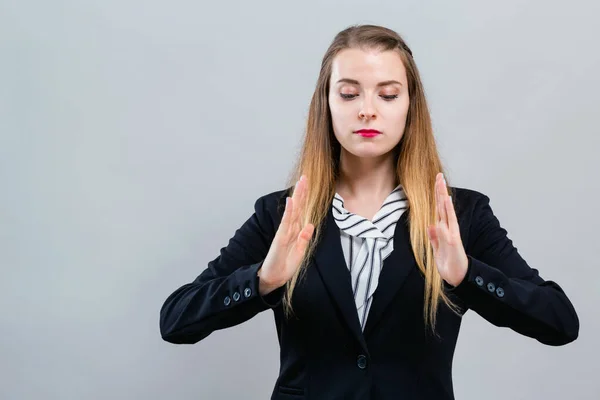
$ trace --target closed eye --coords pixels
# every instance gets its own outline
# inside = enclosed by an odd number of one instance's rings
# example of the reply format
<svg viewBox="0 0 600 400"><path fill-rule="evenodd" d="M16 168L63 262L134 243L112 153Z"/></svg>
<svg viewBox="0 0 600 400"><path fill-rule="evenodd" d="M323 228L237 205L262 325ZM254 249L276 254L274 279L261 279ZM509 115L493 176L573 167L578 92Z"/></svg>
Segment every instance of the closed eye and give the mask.
<svg viewBox="0 0 600 400"><path fill-rule="evenodd" d="M343 99L347 100L351 100L358 96L359 95L353 94L346 94L340 93L340 95ZM390 101L395 99L398 98L398 95L380 95L380 97L387 101Z"/></svg>

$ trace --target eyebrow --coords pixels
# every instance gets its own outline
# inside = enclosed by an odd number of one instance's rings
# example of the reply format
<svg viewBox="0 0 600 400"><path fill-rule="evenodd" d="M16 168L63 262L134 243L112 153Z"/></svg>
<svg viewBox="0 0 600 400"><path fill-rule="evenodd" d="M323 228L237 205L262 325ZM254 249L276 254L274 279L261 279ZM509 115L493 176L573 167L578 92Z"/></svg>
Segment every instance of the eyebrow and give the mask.
<svg viewBox="0 0 600 400"><path fill-rule="evenodd" d="M402 85L403 84L398 81L394 80L386 80L388 81L383 81L378 83L376 86L379 87L386 86L392 84L398 84L402 86ZM356 80L347 78L343 78L339 80L335 83L348 83L352 84L359 85L359 82Z"/></svg>

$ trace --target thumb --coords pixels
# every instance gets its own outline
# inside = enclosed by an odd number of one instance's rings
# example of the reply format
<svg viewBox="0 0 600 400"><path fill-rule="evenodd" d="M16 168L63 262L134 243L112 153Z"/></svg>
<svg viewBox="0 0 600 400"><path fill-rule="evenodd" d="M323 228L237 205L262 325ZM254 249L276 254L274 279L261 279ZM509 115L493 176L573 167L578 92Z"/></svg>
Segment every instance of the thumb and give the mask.
<svg viewBox="0 0 600 400"><path fill-rule="evenodd" d="M438 251L439 242L437 232L435 225L430 225L427 229L427 233L430 240L432 244L434 251Z"/></svg>
<svg viewBox="0 0 600 400"><path fill-rule="evenodd" d="M314 225L309 223L299 232L297 243L298 249L304 251L308 245L314 231Z"/></svg>
<svg viewBox="0 0 600 400"><path fill-rule="evenodd" d="M295 264L300 262L307 248L314 231L314 225L309 223L299 233L295 244L294 259Z"/></svg>

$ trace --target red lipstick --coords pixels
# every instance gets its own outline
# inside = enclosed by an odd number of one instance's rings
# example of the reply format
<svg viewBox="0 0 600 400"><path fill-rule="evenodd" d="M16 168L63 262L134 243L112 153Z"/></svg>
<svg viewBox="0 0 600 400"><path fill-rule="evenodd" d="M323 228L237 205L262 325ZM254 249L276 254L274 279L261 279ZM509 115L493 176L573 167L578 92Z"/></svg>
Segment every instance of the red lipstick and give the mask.
<svg viewBox="0 0 600 400"><path fill-rule="evenodd" d="M355 133L359 134L364 137L373 137L378 135L382 133L381 132L377 130L373 129L363 129L355 131Z"/></svg>

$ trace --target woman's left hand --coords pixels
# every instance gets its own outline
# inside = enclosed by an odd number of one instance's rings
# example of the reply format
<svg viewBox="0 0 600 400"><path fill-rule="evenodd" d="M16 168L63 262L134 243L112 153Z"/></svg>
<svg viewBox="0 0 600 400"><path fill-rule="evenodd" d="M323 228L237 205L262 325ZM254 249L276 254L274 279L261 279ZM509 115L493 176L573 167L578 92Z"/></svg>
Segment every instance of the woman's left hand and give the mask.
<svg viewBox="0 0 600 400"><path fill-rule="evenodd" d="M462 243L457 218L451 198L448 194L446 184L441 172L436 177L435 190L436 202L438 214L436 224L432 225L428 227L428 235L433 247L436 264L441 277L452 286L456 286L461 283L466 274L468 266L468 259Z"/></svg>

